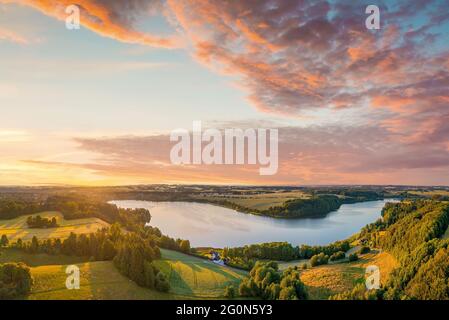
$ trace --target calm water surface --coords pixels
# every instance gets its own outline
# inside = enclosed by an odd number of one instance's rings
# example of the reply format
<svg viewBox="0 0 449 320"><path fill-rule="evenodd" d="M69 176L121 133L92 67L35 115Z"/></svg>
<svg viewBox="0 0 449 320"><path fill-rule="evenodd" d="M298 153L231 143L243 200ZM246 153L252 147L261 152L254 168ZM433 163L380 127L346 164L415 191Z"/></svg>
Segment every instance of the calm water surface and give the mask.
<svg viewBox="0 0 449 320"><path fill-rule="evenodd" d="M326 217L310 219L277 219L252 215L238 212L234 210L209 204L186 202L160 202L127 200L110 202L122 208L142 208L149 209L152 216L151 225L159 228L163 233L175 238L189 239L193 247L205 246L217 247L232 246L239 246L256 243L279 241L287 241L295 245L301 244L322 245L346 238L359 231L361 227L376 220L381 216L381 210L387 201L373 201L342 205L339 210L329 213Z"/></svg>

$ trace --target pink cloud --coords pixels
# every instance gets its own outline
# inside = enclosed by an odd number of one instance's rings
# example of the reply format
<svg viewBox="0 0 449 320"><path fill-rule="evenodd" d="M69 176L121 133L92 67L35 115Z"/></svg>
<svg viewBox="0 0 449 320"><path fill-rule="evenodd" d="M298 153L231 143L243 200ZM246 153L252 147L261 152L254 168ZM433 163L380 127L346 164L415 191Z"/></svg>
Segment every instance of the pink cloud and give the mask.
<svg viewBox="0 0 449 320"><path fill-rule="evenodd" d="M7 29L3 27L0 27L0 41L9 41L14 43L23 44L29 44L31 41L24 36L12 30Z"/></svg>
<svg viewBox="0 0 449 320"><path fill-rule="evenodd" d="M449 52L446 45L437 50L434 45L441 41L440 35L433 29L449 21L443 1L398 1L396 6L386 6L383 0L379 4L383 13L381 30L374 32L366 30L364 7L355 1L269 0L221 1L205 0L127 1L81 0L77 2L87 17L82 24L98 34L126 42L169 48L191 43L193 57L207 67L226 75L231 75L248 95L248 99L259 111L293 117L298 117L309 111L350 109L360 112L370 127L353 126L349 128L282 128L283 134L289 136L281 144L282 162L279 174L274 180L282 182L344 183L349 182L409 183L413 175L430 182L447 181L449 134ZM149 137L114 137L107 139L78 139L81 148L99 153L99 163L87 165L103 174L157 175L163 169L168 179L220 179L224 181L262 181L251 168L189 167L189 171L167 165L168 146L164 136ZM147 18L156 11L161 12L179 33L165 36L138 31L135 27L143 12ZM18 0L58 19L63 19L63 7L71 2L63 0L58 5L48 0ZM419 13L427 18L420 26L414 26L408 22Z"/></svg>
<svg viewBox="0 0 449 320"><path fill-rule="evenodd" d="M68 6L75 4L80 7L81 15L81 25L103 36L115 39L123 42L147 45L155 47L170 48L178 47L181 45L178 38L174 35L162 36L136 30L134 25L140 16L148 17L161 11L163 7L162 2L157 0L148 1L142 0L115 1L101 0L79 0L75 2L68 0L52 1L54 0L0 0L3 3L18 3L24 5L30 6L48 15L56 18L60 20L65 20L68 15L65 11Z"/></svg>
<svg viewBox="0 0 449 320"><path fill-rule="evenodd" d="M395 135L379 127L315 127L309 128L285 127L279 128L279 172L273 176L259 176L258 165L172 165L169 158L170 150L172 146L167 135L148 136L133 136L75 139L81 150L97 153L95 161L80 164L56 162L41 162L31 161L34 165L53 167L88 169L98 176L141 182L179 183L178 182L288 184L344 184L351 183L362 184L443 184L449 177L449 152L447 145L407 143L398 140ZM248 126L257 127L257 123L252 123Z"/></svg>

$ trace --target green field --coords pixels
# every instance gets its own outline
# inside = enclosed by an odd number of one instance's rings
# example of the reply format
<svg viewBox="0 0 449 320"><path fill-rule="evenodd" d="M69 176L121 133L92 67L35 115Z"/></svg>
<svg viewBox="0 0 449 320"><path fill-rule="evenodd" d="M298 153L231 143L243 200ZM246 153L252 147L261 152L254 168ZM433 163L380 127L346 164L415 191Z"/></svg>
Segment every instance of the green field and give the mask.
<svg viewBox="0 0 449 320"><path fill-rule="evenodd" d="M54 256L43 254L29 254L13 249L3 249L0 253L0 263L11 262L24 262L31 267L31 272L35 282L29 299L56 300L60 299L79 300L90 300L94 299L106 300L115 299L124 300L133 299L137 300L154 299L218 299L223 298L224 288L231 283L237 288L240 282L248 273L227 267L222 267L205 260L169 250L162 250L162 259L154 262L169 278L171 288L169 293L163 293L140 287L119 273L111 261L97 262L89 262L84 258L65 256ZM362 255L360 260L350 263L346 262L320 266L301 271L301 279L305 283L311 299L326 299L330 296L353 288L356 283L363 281L365 269L368 265L377 265L381 272L381 282L385 284L392 270L398 265L396 261L390 254L383 252ZM80 290L68 290L65 286L66 276L66 266L74 263L80 268L81 286ZM281 270L288 266L300 264L298 260L281 266Z"/></svg>
<svg viewBox="0 0 449 320"><path fill-rule="evenodd" d="M28 298L32 300L109 300L113 299L124 300L175 299L176 296L165 294L138 286L133 282L119 273L111 261L105 261L103 262L89 262L76 265L80 268L81 281L79 290L69 290L65 287L66 275L66 265L43 266L31 268L31 272L35 282L31 294Z"/></svg>
<svg viewBox="0 0 449 320"><path fill-rule="evenodd" d="M23 262L31 267L31 272L35 282L29 299L38 300L56 300L60 299L77 300L108 300L112 299L127 300L168 299L212 299L223 298L224 288L229 284L234 284L237 288L242 278L246 276L246 272L219 266L208 261L168 250L162 250L163 255L162 259L154 262L169 278L171 289L169 293L163 293L138 286L133 282L119 273L111 261L89 262L84 258L58 255L54 256L43 254L29 254L13 249L5 249L0 252L0 263L11 262ZM64 271L69 264L76 264L80 269L81 285L79 290L68 290L65 286L67 275Z"/></svg>
<svg viewBox="0 0 449 320"><path fill-rule="evenodd" d="M109 226L109 224L102 220L97 218L89 218L69 220L64 219L61 213L57 212L42 212L31 216L41 215L39 216L49 218L56 217L59 227L55 228L34 229L28 228L26 221L29 215L19 217L14 219L6 220L0 220L0 235L5 234L10 241L15 241L20 238L23 240L31 240L34 235L39 239L58 238L64 239L68 237L71 232L78 234L86 234L95 232L98 230Z"/></svg>
<svg viewBox="0 0 449 320"><path fill-rule="evenodd" d="M0 263L13 262L23 262L30 266L31 271L34 282L31 293L28 299L37 300L106 300L116 299L123 300L133 299L137 300L150 299L174 299L178 298L176 295L166 294L140 287L119 273L111 261L88 262L86 258L60 255L55 256L44 254L30 254L14 249L4 249L0 251ZM80 290L69 290L65 287L65 283L67 276L65 272L67 266L74 264L80 268Z"/></svg>
<svg viewBox="0 0 449 320"><path fill-rule="evenodd" d="M424 191L408 191L408 193L414 195L430 197L438 195L441 196L449 196L449 191L447 190L428 190Z"/></svg>
<svg viewBox="0 0 449 320"><path fill-rule="evenodd" d="M162 259L154 263L169 277L172 293L178 295L186 296L205 299L210 298L223 298L224 288L228 285L233 285L237 288L241 280L248 274L243 271L226 267L222 267L207 260L202 259L176 252L167 250L161 250L163 254Z"/></svg>
<svg viewBox="0 0 449 320"><path fill-rule="evenodd" d="M278 206L282 206L286 201L300 198L304 199L310 197L310 195L304 192L300 191L293 191L289 192L283 192L263 193L247 195L235 196L224 196L206 197L210 200L214 200L221 201L225 200L233 203L237 205L245 207L249 209L266 210L271 207Z"/></svg>

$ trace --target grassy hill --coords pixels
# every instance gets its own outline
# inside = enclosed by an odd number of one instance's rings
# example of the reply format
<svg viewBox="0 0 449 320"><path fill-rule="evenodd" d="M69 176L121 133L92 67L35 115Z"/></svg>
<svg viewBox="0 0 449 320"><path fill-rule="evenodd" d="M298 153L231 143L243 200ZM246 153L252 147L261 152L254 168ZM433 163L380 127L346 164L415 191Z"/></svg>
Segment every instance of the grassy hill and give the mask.
<svg viewBox="0 0 449 320"><path fill-rule="evenodd" d="M305 270L301 272L301 279L307 287L311 299L326 299L330 296L339 293L352 289L357 283L365 281L365 269L370 265L378 266L381 274L380 280L382 284L386 283L393 269L399 265L392 255L382 251L382 253L371 253L363 255L358 261L349 263L347 262L320 266Z"/></svg>
<svg viewBox="0 0 449 320"><path fill-rule="evenodd" d="M51 265L35 267L31 268L32 275L35 281L31 294L28 298L32 300L109 300L113 299L124 300L142 300L173 299L177 297L170 294L165 294L138 286L133 282L119 273L111 261L106 261L102 262L88 262L76 265L80 268L81 281L79 290L69 290L65 287L66 275L66 265Z"/></svg>
<svg viewBox="0 0 449 320"><path fill-rule="evenodd" d="M223 298L224 288L228 285L233 285L237 288L241 280L248 274L243 271L226 267L222 267L209 261L187 255L177 252L166 250L162 250L162 259L154 263L169 277L172 293L179 295L192 296L196 298Z"/></svg>
<svg viewBox="0 0 449 320"><path fill-rule="evenodd" d="M28 228L26 221L30 215L21 216L17 218L8 220L0 220L0 235L6 234L10 241L15 241L20 238L23 240L31 240L33 236L36 236L39 240L51 238L59 238L63 239L68 237L72 231L77 234L88 234L109 226L109 224L102 220L97 218L89 218L69 220L64 219L61 213L57 212L43 212L41 213L33 214L32 216L40 215L42 217L50 218L55 217L59 226L58 228L36 229Z"/></svg>
<svg viewBox="0 0 449 320"><path fill-rule="evenodd" d="M31 267L31 272L35 282L29 299L38 300L57 300L61 299L76 300L108 300L112 299L127 300L168 299L212 299L223 298L224 288L231 283L237 287L246 274L242 271L216 265L211 262L169 250L162 250L162 259L154 262L157 266L167 274L169 278L171 289L169 293L164 293L140 287L119 273L111 261L90 262L85 258L59 255L55 256L44 254L29 254L13 249L3 249L0 253L0 263L11 262L23 262ZM80 268L81 282L81 290L68 290L65 286L67 275L65 271L69 264L75 264Z"/></svg>

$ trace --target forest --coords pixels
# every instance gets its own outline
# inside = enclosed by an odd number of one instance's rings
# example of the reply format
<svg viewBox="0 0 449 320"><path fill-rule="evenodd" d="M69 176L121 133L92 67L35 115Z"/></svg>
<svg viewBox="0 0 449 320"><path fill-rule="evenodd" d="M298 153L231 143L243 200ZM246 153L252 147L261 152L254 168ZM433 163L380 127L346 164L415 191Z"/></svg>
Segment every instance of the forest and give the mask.
<svg viewBox="0 0 449 320"><path fill-rule="evenodd" d="M402 300L406 299L435 300L449 300L449 257L448 253L449 240L441 238L449 226L449 203L432 200L415 200L388 204L384 209L382 213L383 218L367 226L360 232L359 237L361 241L375 245L393 254L401 265L393 271L387 284L379 290L368 292L359 286L348 292L337 295L332 299L385 299Z"/></svg>

